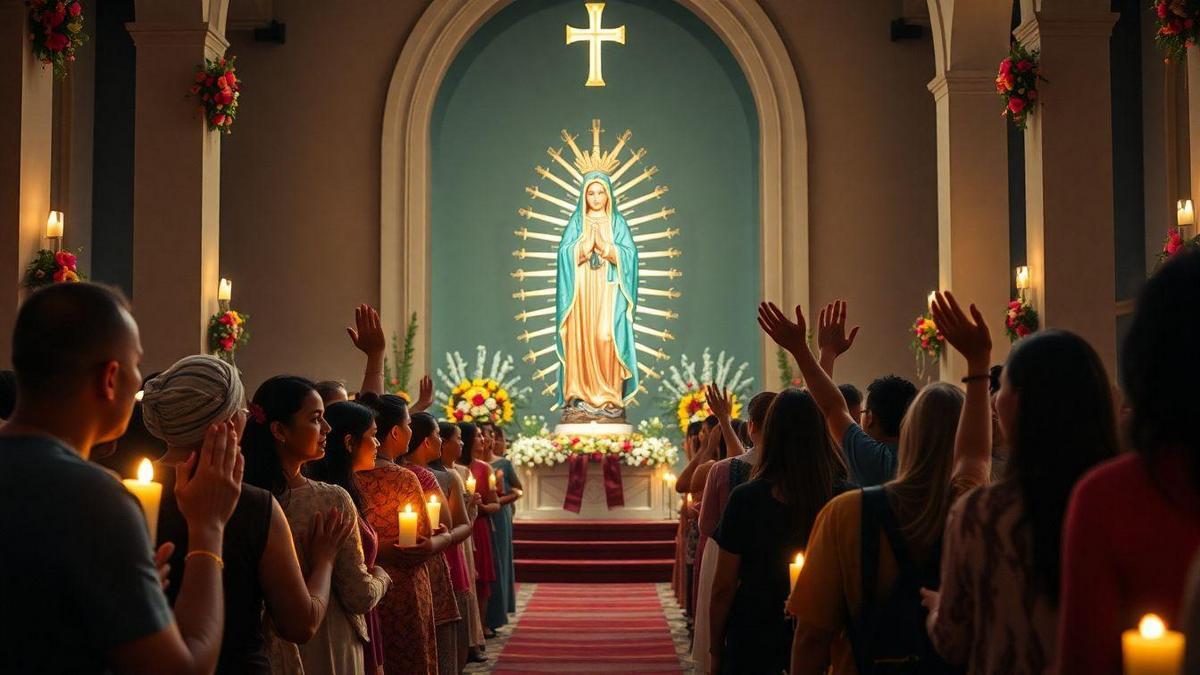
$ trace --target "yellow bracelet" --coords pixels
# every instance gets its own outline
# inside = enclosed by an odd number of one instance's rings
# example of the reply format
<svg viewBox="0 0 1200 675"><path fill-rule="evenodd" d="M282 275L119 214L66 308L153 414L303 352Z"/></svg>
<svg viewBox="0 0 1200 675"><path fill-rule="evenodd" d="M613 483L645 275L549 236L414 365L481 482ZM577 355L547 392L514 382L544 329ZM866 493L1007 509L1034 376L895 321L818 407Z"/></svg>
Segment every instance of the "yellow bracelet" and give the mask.
<svg viewBox="0 0 1200 675"><path fill-rule="evenodd" d="M186 554L185 559L185 563L194 557L198 556L203 557L210 558L215 561L219 569L224 569L224 562L222 557L213 552L207 550L197 549L198 550L193 550Z"/></svg>

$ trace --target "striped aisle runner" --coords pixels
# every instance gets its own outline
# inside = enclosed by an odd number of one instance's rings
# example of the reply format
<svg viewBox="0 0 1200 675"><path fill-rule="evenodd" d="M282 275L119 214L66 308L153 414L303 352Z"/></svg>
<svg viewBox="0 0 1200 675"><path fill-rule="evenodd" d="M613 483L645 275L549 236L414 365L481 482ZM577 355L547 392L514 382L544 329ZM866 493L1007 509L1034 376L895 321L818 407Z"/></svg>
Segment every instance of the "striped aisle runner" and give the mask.
<svg viewBox="0 0 1200 675"><path fill-rule="evenodd" d="M493 673L507 675L526 673L681 673L682 669L655 585L650 583L630 584L564 584L538 583L512 635L501 653Z"/></svg>

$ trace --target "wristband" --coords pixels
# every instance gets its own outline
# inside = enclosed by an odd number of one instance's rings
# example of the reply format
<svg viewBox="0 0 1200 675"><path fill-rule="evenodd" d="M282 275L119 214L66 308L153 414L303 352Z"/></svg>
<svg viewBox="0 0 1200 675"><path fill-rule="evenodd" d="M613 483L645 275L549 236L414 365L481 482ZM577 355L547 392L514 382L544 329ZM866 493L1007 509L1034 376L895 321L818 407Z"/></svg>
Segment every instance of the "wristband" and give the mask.
<svg viewBox="0 0 1200 675"><path fill-rule="evenodd" d="M184 561L186 563L195 557L201 557L210 558L215 561L219 569L224 569L224 562L222 557L213 552L207 550L197 549L186 554Z"/></svg>
<svg viewBox="0 0 1200 675"><path fill-rule="evenodd" d="M991 376L987 373L983 374L968 375L960 379L964 383L968 383L973 381L990 380Z"/></svg>

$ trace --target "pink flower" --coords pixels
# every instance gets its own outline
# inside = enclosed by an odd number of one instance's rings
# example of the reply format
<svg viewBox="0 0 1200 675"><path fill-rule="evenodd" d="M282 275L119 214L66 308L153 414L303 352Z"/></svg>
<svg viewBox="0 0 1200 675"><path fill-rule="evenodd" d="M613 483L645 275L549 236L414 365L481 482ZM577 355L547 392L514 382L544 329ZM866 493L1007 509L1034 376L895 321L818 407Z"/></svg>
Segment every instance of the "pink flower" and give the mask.
<svg viewBox="0 0 1200 675"><path fill-rule="evenodd" d="M42 16L42 24L47 29L56 27L62 24L65 20L65 11L61 10L57 10L53 12L45 12Z"/></svg>
<svg viewBox="0 0 1200 675"><path fill-rule="evenodd" d="M1156 6L1156 13L1159 19L1166 19L1168 12L1167 7L1165 2L1159 2Z"/></svg>
<svg viewBox="0 0 1200 675"><path fill-rule="evenodd" d="M1168 239L1164 246L1165 253L1169 256L1173 256L1184 247L1184 244L1181 235L1177 229L1171 229L1168 234Z"/></svg>
<svg viewBox="0 0 1200 675"><path fill-rule="evenodd" d="M75 254L65 251L58 251L55 256L55 261L57 265L73 270L76 269L77 260Z"/></svg>
<svg viewBox="0 0 1200 675"><path fill-rule="evenodd" d="M1021 306L1021 302L1018 300L1012 300L1009 304L1009 308L1013 310L1019 309Z"/></svg>
<svg viewBox="0 0 1200 675"><path fill-rule="evenodd" d="M1018 97L1014 97L1010 99L1007 107L1010 112L1015 115L1019 115L1026 106L1026 101L1023 99Z"/></svg>
<svg viewBox="0 0 1200 675"><path fill-rule="evenodd" d="M68 13L69 13L71 17L78 17L82 11L82 6L78 3L72 3L69 7Z"/></svg>
<svg viewBox="0 0 1200 675"><path fill-rule="evenodd" d="M55 52L59 52L65 49L69 44L69 40L64 34L53 32L46 37L46 45L48 49Z"/></svg>
<svg viewBox="0 0 1200 675"><path fill-rule="evenodd" d="M1029 334L1030 330L1023 324L1018 324L1015 330L1019 337L1023 337Z"/></svg>
<svg viewBox="0 0 1200 675"><path fill-rule="evenodd" d="M1000 73L1005 75L1010 72L1013 64L1011 58L1006 58L1001 61L999 71Z"/></svg>

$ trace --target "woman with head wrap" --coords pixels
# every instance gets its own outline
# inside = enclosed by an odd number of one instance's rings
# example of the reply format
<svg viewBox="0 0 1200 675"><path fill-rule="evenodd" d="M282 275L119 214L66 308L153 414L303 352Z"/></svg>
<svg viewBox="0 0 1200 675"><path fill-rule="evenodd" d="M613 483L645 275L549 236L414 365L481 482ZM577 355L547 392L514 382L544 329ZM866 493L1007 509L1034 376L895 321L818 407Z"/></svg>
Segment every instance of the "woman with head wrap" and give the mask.
<svg viewBox="0 0 1200 675"><path fill-rule="evenodd" d="M285 514L270 492L244 483L239 500L224 532L224 592L225 624L217 673L270 673L273 666L299 663L295 645L285 643L271 648L285 651L269 655L262 628L263 606L280 636L293 643L307 643L323 620L330 595L330 581L335 553L354 523L335 511L315 516L307 549L311 554L311 567L302 574ZM142 405L145 426L151 434L166 443L167 451L159 461L156 476L165 484L157 534L159 545L168 542L174 544L166 592L173 605L181 583L187 548L187 528L173 495L174 466L184 462L200 447L206 430L212 425L232 420L240 440L247 418L244 389L235 367L212 356L188 356L145 383Z"/></svg>

